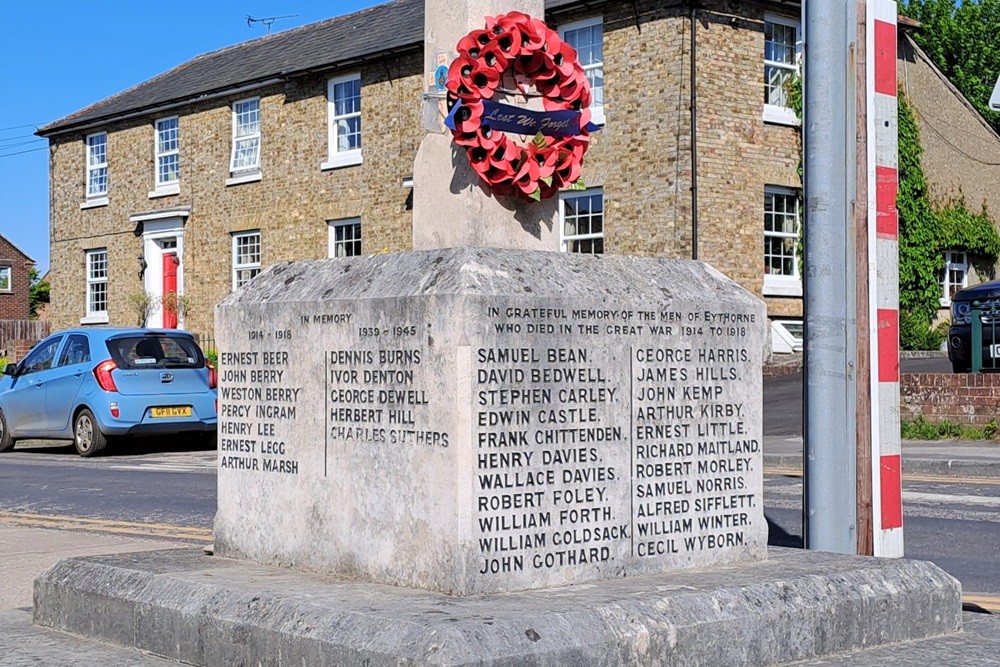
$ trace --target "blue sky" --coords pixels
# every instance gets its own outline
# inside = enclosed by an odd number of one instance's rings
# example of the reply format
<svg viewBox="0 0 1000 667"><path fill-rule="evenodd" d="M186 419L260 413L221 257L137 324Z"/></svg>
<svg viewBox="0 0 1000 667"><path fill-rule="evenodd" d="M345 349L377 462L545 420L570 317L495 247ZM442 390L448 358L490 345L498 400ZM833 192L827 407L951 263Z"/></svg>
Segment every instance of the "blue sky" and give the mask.
<svg viewBox="0 0 1000 667"><path fill-rule="evenodd" d="M34 127L53 121L167 70L199 54L265 35L268 29L259 23L248 29L246 17L298 16L274 21L273 33L379 4L384 0L294 1L175 0L168 4L129 0L37 0L33 3L14 0L3 3L2 20L4 35L0 42L0 86L3 102L0 106L0 231L34 259L43 272L49 265L48 157L47 142L33 135Z"/></svg>

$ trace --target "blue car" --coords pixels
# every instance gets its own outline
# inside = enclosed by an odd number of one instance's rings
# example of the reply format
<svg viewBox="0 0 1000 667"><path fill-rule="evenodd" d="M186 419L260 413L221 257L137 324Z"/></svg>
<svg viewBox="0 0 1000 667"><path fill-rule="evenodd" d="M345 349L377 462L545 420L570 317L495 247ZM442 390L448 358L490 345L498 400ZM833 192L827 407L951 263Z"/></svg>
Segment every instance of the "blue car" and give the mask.
<svg viewBox="0 0 1000 667"><path fill-rule="evenodd" d="M72 439L79 454L86 457L101 454L114 438L141 435L195 433L209 441L215 438L217 422L216 373L191 334L182 331L129 328L90 328L65 330L40 341L20 363L6 366L0 379L0 452L11 450L19 439Z"/></svg>

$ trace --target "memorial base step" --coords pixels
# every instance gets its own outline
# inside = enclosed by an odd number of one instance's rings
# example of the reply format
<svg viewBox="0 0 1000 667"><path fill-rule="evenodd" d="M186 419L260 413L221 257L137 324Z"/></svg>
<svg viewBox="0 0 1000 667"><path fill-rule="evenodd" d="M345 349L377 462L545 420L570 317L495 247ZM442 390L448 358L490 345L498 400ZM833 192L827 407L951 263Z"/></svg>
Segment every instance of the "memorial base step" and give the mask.
<svg viewBox="0 0 1000 667"><path fill-rule="evenodd" d="M773 665L958 632L962 625L960 584L932 563L904 559L888 560L771 547L767 561L580 584L527 592L455 597L432 592L344 580L206 555L200 550L181 549L65 559L35 581L36 624L196 665L497 665Z"/></svg>

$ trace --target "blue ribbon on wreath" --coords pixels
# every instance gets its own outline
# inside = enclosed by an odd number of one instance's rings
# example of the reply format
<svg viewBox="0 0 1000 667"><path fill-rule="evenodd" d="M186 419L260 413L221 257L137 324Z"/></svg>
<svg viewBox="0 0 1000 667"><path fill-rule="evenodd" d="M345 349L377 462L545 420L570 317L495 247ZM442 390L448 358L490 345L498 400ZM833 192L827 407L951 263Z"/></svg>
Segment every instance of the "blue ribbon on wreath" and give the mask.
<svg viewBox="0 0 1000 667"><path fill-rule="evenodd" d="M602 128L589 121L585 127L580 127L581 112L571 110L549 111L536 111L483 99L483 114L481 123L488 126L494 130L532 136L540 133L544 136L563 137L579 136L583 131L592 132L598 131ZM456 128L455 117L462 105L462 101L458 100L445 120L445 126L454 131Z"/></svg>

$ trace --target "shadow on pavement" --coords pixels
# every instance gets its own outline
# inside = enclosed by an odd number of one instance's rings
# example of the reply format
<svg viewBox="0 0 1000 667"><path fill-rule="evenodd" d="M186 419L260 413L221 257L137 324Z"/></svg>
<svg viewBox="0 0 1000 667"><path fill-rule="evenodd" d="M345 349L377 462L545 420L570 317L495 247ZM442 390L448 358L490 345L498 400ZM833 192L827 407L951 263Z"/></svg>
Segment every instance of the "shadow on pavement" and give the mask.
<svg viewBox="0 0 1000 667"><path fill-rule="evenodd" d="M797 548L804 548L803 540L801 536L791 534L764 514L769 528L768 543L769 546L775 546Z"/></svg>
<svg viewBox="0 0 1000 667"><path fill-rule="evenodd" d="M111 441L103 454L99 458L113 458L117 456L133 456L160 453L211 451L216 448L214 442L202 437L178 436L157 436L155 437L143 437L121 438ZM56 456L79 456L71 441L59 440L31 440L18 444L14 450L15 452L51 455Z"/></svg>

